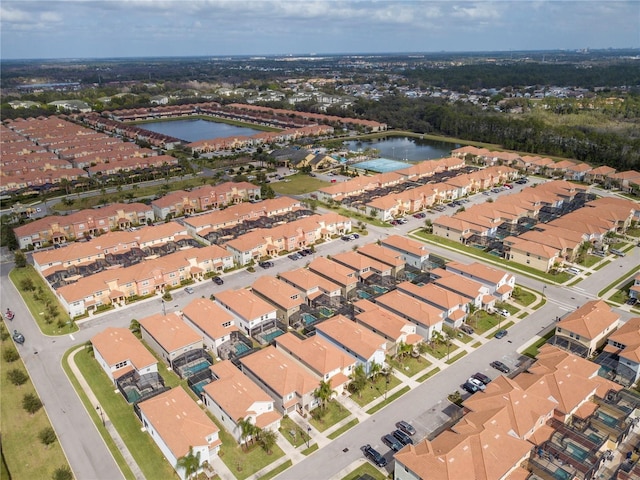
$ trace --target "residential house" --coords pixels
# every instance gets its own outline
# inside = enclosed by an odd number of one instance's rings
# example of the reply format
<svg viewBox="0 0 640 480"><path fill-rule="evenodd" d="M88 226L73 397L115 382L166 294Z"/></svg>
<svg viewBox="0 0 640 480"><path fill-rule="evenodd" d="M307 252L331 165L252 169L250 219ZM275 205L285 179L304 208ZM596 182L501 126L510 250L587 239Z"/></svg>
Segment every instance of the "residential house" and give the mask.
<svg viewBox="0 0 640 480"><path fill-rule="evenodd" d="M401 345L415 346L425 339L416 333L416 325L388 310L365 299L354 302L355 322L364 326L373 332L383 337L386 341L387 350L386 355L395 355Z"/></svg>
<svg viewBox="0 0 640 480"><path fill-rule="evenodd" d="M313 393L319 387L319 379L306 368L280 350L272 346L267 347L240 359L242 372L262 388L275 402L275 408L284 415L296 411L301 414L310 412L320 403Z"/></svg>
<svg viewBox="0 0 640 480"><path fill-rule="evenodd" d="M427 264L429 257L429 253L426 244L400 235L392 235L384 237L380 242L381 246L399 253L406 264L418 269L423 269Z"/></svg>
<svg viewBox="0 0 640 480"><path fill-rule="evenodd" d="M466 319L468 311L468 303L464 297L456 293L432 283L424 285L417 285L410 282L403 282L397 285L397 290L405 294L420 300L438 309L443 311L444 320L450 328L459 328Z"/></svg>
<svg viewBox="0 0 640 480"><path fill-rule="evenodd" d="M441 332L444 320L444 312L440 309L426 303L420 299L413 297L397 290L393 290L375 299L375 303L416 325L416 333L426 339L430 340L435 332Z"/></svg>
<svg viewBox="0 0 640 480"><path fill-rule="evenodd" d="M274 432L278 432L282 415L276 410L273 399L232 363L228 360L224 360L209 367L215 380L203 387L203 402L206 407L235 439L240 444L247 442L252 436L245 437L239 424L240 420L249 421L256 427Z"/></svg>
<svg viewBox="0 0 640 480"><path fill-rule="evenodd" d="M277 317L284 324L289 325L293 316L299 312L301 305L305 304L305 297L301 291L286 282L270 276L265 275L258 278L251 286L252 292L265 301L274 306L277 310Z"/></svg>
<svg viewBox="0 0 640 480"><path fill-rule="evenodd" d="M561 259L561 251L556 248L520 237L507 236L503 241L505 258L514 262L531 267L544 272L549 272Z"/></svg>
<svg viewBox="0 0 640 480"><path fill-rule="evenodd" d="M236 319L229 311L224 309L214 302L206 298L196 298L183 308L182 315L184 322L196 332L202 338L204 347L216 356L220 346L231 339L232 333L238 331L236 323Z"/></svg>
<svg viewBox="0 0 640 480"><path fill-rule="evenodd" d="M402 254L391 249L371 242L370 244L366 244L357 248L356 252L361 255L365 256L376 261L386 265L390 269L390 273L393 278L396 278L404 272L405 266L405 261Z"/></svg>
<svg viewBox="0 0 640 480"><path fill-rule="evenodd" d="M182 387L179 386L168 391L144 401L138 404L142 424L169 463L176 471L181 480L188 480L185 469L177 467L178 460L190 454L196 455L200 461L198 472L202 471L202 464L211 461L218 453L222 442L219 438L219 429Z"/></svg>
<svg viewBox="0 0 640 480"><path fill-rule="evenodd" d="M276 337L275 342L276 348L286 353L311 371L323 381L328 382L336 395L340 395L345 391L357 362L354 357L318 335L302 338L292 332Z"/></svg>
<svg viewBox="0 0 640 480"><path fill-rule="evenodd" d="M174 368L175 362L191 352L203 349L203 338L199 335L189 326L183 322L180 316L176 313L171 313L164 315L159 313L144 318L139 321L143 340L148 344L169 367Z"/></svg>
<svg viewBox="0 0 640 480"><path fill-rule="evenodd" d="M279 278L285 282L293 286L302 292L308 305L312 305L316 301L323 297L329 298L330 303L337 303L340 299L342 291L341 286L317 274L310 270L303 268L298 269L292 270L280 273Z"/></svg>
<svg viewBox="0 0 640 480"><path fill-rule="evenodd" d="M608 337L606 345L603 350L618 360L618 365L616 369L616 374L626 379L629 385L636 383L640 378L640 317L634 317L630 319Z"/></svg>
<svg viewBox="0 0 640 480"><path fill-rule="evenodd" d="M338 284L341 288L342 298L349 299L354 291L358 281L355 271L338 263L323 257L318 257L311 262L308 266L309 270L332 282Z"/></svg>
<svg viewBox="0 0 640 480"><path fill-rule="evenodd" d="M385 364L386 341L383 337L356 323L341 315L337 315L316 325L316 331L318 335L349 354L356 358L358 365L362 364L366 373L369 374L374 364L378 364L381 368Z"/></svg>
<svg viewBox="0 0 640 480"><path fill-rule="evenodd" d="M476 262L467 265L456 262L448 262L445 267L446 270L476 281L488 286L490 293L501 301L505 301L510 297L515 286L515 276L502 270Z"/></svg>
<svg viewBox="0 0 640 480"><path fill-rule="evenodd" d="M555 344L566 345L569 350L577 352L586 357L590 356L605 343L608 336L617 328L620 318L603 300L594 300L586 303L573 312L566 316L556 324L555 333Z"/></svg>
<svg viewBox="0 0 640 480"><path fill-rule="evenodd" d="M216 302L224 308L234 314L239 321L238 327L244 332L251 336L262 329L267 325L273 325L277 317L277 313L276 308L245 288L237 290L227 290L220 292L215 295Z"/></svg>
<svg viewBox="0 0 640 480"><path fill-rule="evenodd" d="M451 272L438 268L431 271L431 276L435 285L458 294L465 298L476 310L481 309L489 311L493 310L497 299L491 294L488 286L469 278L466 278Z"/></svg>
<svg viewBox="0 0 640 480"><path fill-rule="evenodd" d="M91 339L95 359L114 384L124 374L134 371L141 377L150 373L158 373L157 360L134 335L128 328L107 327L106 329L95 335Z"/></svg>
<svg viewBox="0 0 640 480"><path fill-rule="evenodd" d="M370 257L359 254L353 251L334 254L331 259L340 264L355 271L360 282L363 282L375 274L381 277L391 278L391 267L384 263L376 260Z"/></svg>

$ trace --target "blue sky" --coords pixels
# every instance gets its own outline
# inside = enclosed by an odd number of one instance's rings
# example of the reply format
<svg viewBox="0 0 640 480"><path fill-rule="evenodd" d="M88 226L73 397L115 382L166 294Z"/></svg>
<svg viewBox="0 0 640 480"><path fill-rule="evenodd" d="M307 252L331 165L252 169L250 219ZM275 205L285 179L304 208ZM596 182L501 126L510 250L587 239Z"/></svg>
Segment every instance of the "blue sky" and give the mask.
<svg viewBox="0 0 640 480"><path fill-rule="evenodd" d="M99 57L260 55L301 54L520 50L640 47L640 0L481 1L287 0L63 0L3 0L0 4L0 51L2 59L39 58L92 58Z"/></svg>

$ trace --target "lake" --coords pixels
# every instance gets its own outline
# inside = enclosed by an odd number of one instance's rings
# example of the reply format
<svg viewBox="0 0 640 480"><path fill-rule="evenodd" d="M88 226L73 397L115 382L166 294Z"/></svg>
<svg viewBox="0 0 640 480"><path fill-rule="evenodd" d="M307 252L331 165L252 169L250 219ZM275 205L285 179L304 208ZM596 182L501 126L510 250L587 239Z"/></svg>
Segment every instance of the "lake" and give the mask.
<svg viewBox="0 0 640 480"><path fill-rule="evenodd" d="M408 137L387 137L368 141L350 141L344 142L349 150L354 151L364 150L368 148L373 148L379 150L379 156L393 160L401 160L416 161L449 157L452 150L460 147L460 144L444 142Z"/></svg>
<svg viewBox="0 0 640 480"><path fill-rule="evenodd" d="M168 135L189 142L193 142L201 140L239 136L250 136L263 131L246 127L241 127L224 123L209 121L201 119L182 119L178 120L150 122L138 125L140 127L158 133Z"/></svg>

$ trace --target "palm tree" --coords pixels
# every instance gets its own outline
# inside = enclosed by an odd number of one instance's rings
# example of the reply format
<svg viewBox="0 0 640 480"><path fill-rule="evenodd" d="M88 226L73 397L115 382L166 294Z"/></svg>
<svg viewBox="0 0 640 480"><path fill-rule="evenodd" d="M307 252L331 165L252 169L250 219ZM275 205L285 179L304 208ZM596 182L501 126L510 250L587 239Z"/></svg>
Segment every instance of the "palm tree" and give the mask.
<svg viewBox="0 0 640 480"><path fill-rule="evenodd" d="M185 476L187 480L191 478L196 474L200 467L200 452L198 452L194 455L192 446L190 446L188 454L178 459L176 464L176 468L185 470Z"/></svg>
<svg viewBox="0 0 640 480"><path fill-rule="evenodd" d="M241 443L244 443L248 447L246 440L247 438L252 436L256 432L256 428L251 421L251 417L245 418L239 418L236 422L241 431Z"/></svg>
<svg viewBox="0 0 640 480"><path fill-rule="evenodd" d="M400 342L400 343L397 348L396 357L400 362L401 364L405 356L411 352L413 347L409 345L404 342Z"/></svg>
<svg viewBox="0 0 640 480"><path fill-rule="evenodd" d="M277 440L277 433L269 429L265 430L260 429L259 441L261 446L269 455L272 453L272 449L275 444Z"/></svg>
<svg viewBox="0 0 640 480"><path fill-rule="evenodd" d="M313 394L320 402L320 407L324 410L328 401L330 400L334 392L334 391L331 387L331 378L327 381L321 381L318 388L314 390Z"/></svg>
<svg viewBox="0 0 640 480"><path fill-rule="evenodd" d="M129 328L132 333L138 338L140 339L141 337L141 328L140 324L136 319L132 319L130 323L130 327Z"/></svg>
<svg viewBox="0 0 640 480"><path fill-rule="evenodd" d="M354 393L358 393L359 399L361 396L361 391L365 388L367 380L366 375L363 364L358 364L355 368L351 377L351 381L349 385L349 389Z"/></svg>
<svg viewBox="0 0 640 480"><path fill-rule="evenodd" d="M369 371L369 375L374 382L377 376L381 371L381 366L378 362L373 362L370 367Z"/></svg>

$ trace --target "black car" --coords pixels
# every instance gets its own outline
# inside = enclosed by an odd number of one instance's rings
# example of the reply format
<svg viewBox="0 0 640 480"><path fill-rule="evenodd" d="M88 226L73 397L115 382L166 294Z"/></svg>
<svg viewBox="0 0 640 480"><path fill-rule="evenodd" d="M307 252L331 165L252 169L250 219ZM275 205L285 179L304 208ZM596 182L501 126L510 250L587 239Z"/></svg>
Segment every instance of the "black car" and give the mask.
<svg viewBox="0 0 640 480"><path fill-rule="evenodd" d="M352 240L351 236L347 235L343 236L340 238L344 241L350 241Z"/></svg>
<svg viewBox="0 0 640 480"><path fill-rule="evenodd" d="M310 249L309 248L302 250L302 251L308 255L314 254L312 253L314 252Z"/></svg>
<svg viewBox="0 0 640 480"><path fill-rule="evenodd" d="M303 257L308 255L309 254L305 251L307 250L301 250L297 253L302 256L303 256Z"/></svg>
<svg viewBox="0 0 640 480"><path fill-rule="evenodd" d="M486 385L490 383L491 382L491 378L484 374L479 372L478 372L474 374L473 373L472 377L480 381L484 384Z"/></svg>
<svg viewBox="0 0 640 480"><path fill-rule="evenodd" d="M398 429L409 435L414 435L416 432L415 428L407 422L405 421L400 421L396 423L397 430Z"/></svg>
<svg viewBox="0 0 640 480"><path fill-rule="evenodd" d="M16 330L14 330L12 337L13 339L16 343L21 345L24 344L25 340L25 339L24 335Z"/></svg>
<svg viewBox="0 0 640 480"><path fill-rule="evenodd" d="M373 463L379 467L384 467L387 463L386 459L376 450L368 444L363 447L363 451L366 457L370 459Z"/></svg>
<svg viewBox="0 0 640 480"><path fill-rule="evenodd" d="M224 282L221 278L216 276L217 277L212 277L212 281L218 285L223 285L224 283Z"/></svg>
<svg viewBox="0 0 640 480"><path fill-rule="evenodd" d="M502 362L498 361L491 361L490 366L502 372L503 373L510 373L510 368Z"/></svg>
<svg viewBox="0 0 640 480"><path fill-rule="evenodd" d="M395 437L393 435L387 434L382 439L385 444L392 450L396 452L403 448L404 444L401 442Z"/></svg>
<svg viewBox="0 0 640 480"><path fill-rule="evenodd" d="M406 434L406 433L399 429L396 429L392 434L397 440L401 442L403 446L409 444L413 444L413 441L410 436Z"/></svg>
<svg viewBox="0 0 640 480"><path fill-rule="evenodd" d="M274 266L273 262L269 261L259 262L259 266L264 269L270 268Z"/></svg>
<svg viewBox="0 0 640 480"><path fill-rule="evenodd" d="M507 330L502 329L497 332L496 333L494 336L496 339L500 339L504 337L508 334Z"/></svg>
<svg viewBox="0 0 640 480"><path fill-rule="evenodd" d="M463 389L467 391L469 393L473 394L481 390L480 389L477 385L476 385L468 381L463 384Z"/></svg>

